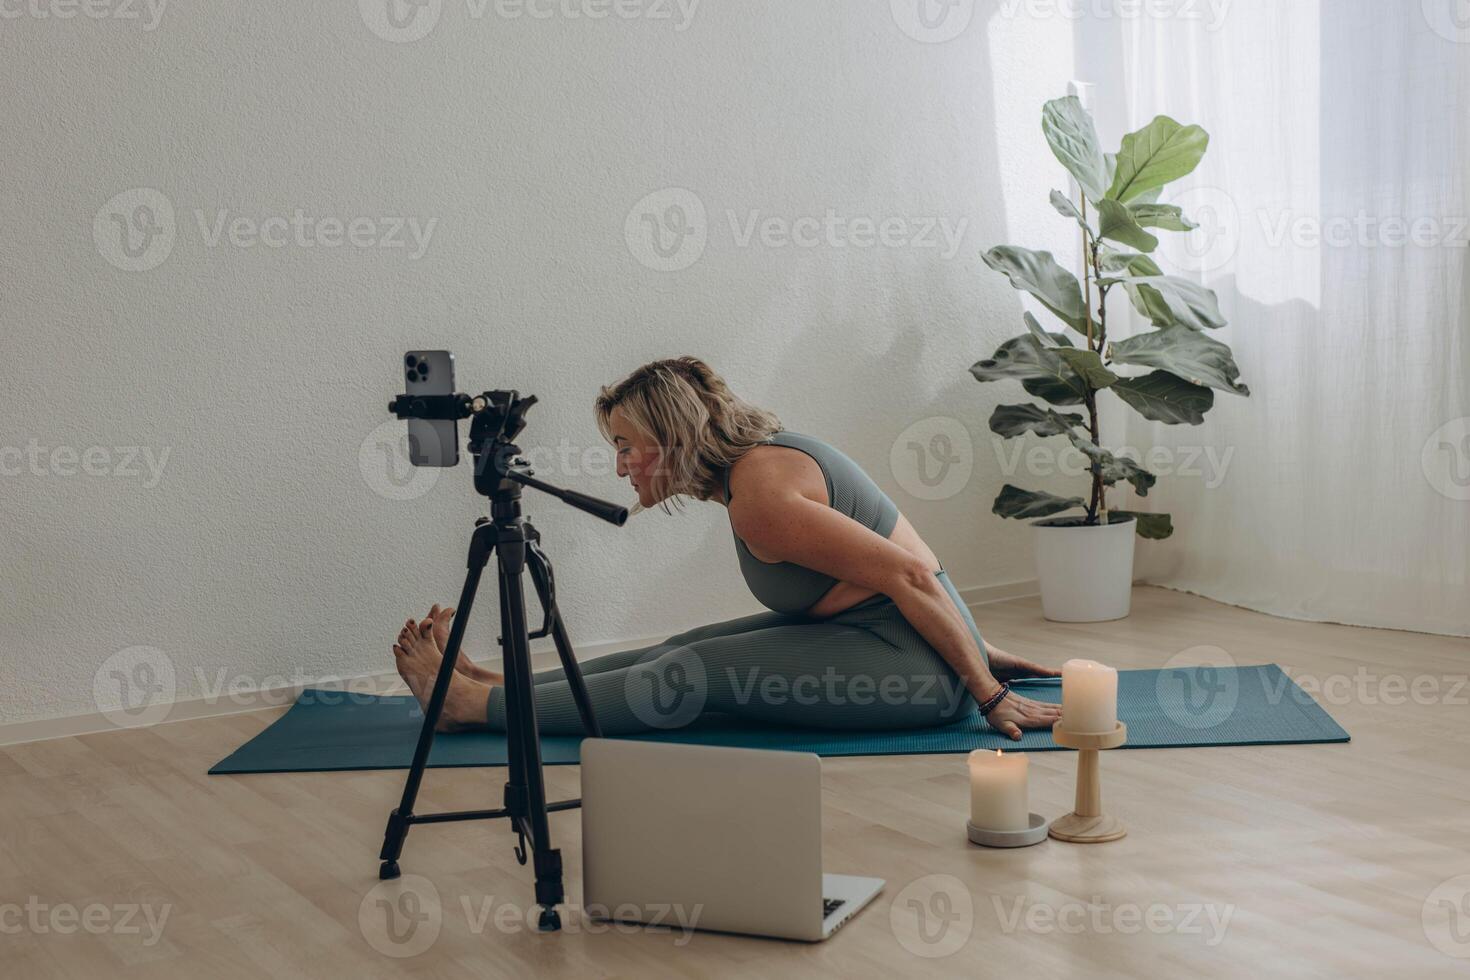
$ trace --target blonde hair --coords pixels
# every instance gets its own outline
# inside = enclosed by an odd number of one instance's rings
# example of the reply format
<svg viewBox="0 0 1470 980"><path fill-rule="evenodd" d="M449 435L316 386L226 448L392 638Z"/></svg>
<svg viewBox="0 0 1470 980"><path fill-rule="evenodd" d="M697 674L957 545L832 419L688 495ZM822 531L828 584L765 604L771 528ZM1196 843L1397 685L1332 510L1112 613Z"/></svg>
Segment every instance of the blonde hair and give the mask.
<svg viewBox="0 0 1470 980"><path fill-rule="evenodd" d="M660 448L663 456L652 486L665 513L670 513L669 500L681 508L681 495L705 501L722 495L724 471L750 449L783 428L777 416L737 398L722 378L704 361L688 355L648 362L612 386L602 386L595 401L598 428L606 440L613 442L609 419L614 408L620 407L631 424Z"/></svg>

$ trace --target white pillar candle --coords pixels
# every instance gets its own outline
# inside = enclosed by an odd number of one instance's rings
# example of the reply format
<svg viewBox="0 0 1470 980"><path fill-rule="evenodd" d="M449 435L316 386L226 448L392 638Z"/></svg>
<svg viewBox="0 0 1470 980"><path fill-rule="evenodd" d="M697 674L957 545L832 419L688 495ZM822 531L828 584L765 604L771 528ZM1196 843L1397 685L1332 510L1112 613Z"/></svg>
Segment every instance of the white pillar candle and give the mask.
<svg viewBox="0 0 1470 980"><path fill-rule="evenodd" d="M1019 831L1028 829L1030 818L1027 786L1028 758L1024 753L1003 753L998 749L993 752L986 750L974 750L968 756L971 793L971 822L976 828L999 831Z"/></svg>
<svg viewBox="0 0 1470 980"><path fill-rule="evenodd" d="M1117 673L1115 669L1091 660L1073 659L1064 663L1062 669L1062 704L1061 727L1072 732L1096 734L1113 732L1117 726Z"/></svg>

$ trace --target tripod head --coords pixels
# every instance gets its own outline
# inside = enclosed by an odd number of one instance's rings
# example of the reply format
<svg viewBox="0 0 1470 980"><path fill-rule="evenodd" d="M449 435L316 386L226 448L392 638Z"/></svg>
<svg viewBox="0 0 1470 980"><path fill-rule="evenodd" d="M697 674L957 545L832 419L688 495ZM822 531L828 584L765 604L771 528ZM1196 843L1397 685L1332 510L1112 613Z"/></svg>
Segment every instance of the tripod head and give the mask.
<svg viewBox="0 0 1470 980"><path fill-rule="evenodd" d="M492 514L497 522L512 520L519 516L520 487L527 486L542 491L592 515L619 526L626 523L628 508L574 491L557 487L535 478L519 447L511 441L524 429L526 412L538 401L534 394L521 398L516 390L491 390L474 397L461 393L441 395L400 394L389 404L389 411L401 419L472 419L468 447L474 462L474 483L476 491L492 500Z"/></svg>

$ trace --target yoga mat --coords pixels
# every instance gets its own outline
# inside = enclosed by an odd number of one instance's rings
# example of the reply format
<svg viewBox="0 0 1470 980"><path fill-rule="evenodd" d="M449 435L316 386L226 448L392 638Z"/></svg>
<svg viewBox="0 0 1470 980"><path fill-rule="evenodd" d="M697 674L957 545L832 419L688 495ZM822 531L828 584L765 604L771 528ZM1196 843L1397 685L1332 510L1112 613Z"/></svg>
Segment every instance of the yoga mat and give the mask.
<svg viewBox="0 0 1470 980"><path fill-rule="evenodd" d="M1200 667L1119 671L1118 715L1128 726L1126 749L1305 743L1348 742L1349 735L1274 663L1242 667ZM308 688L287 713L211 769L210 774L408 769L424 715L412 696L378 696ZM1026 730L1016 742L992 730L976 712L965 719L939 728L895 731L838 731L779 728L710 715L683 729L627 736L646 740L813 752L824 757L968 752L977 748L1037 751L1060 750L1049 730ZM508 755L504 734L474 732L436 735L429 767L504 766ZM582 736L545 735L540 741L544 765L577 764ZM1015 690L1035 700L1060 703L1061 678L1030 678L1013 681Z"/></svg>

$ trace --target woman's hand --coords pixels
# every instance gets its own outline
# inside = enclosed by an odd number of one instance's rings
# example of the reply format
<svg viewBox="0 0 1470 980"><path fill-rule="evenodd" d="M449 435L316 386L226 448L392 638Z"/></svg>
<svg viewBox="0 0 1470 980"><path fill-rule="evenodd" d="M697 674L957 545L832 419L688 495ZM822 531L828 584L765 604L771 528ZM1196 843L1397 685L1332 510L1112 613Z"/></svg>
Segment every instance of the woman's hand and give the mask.
<svg viewBox="0 0 1470 980"><path fill-rule="evenodd" d="M999 680L1013 680L1023 677L1036 677L1061 676L1061 669L1046 667L986 644L988 665L993 675Z"/></svg>
<svg viewBox="0 0 1470 980"><path fill-rule="evenodd" d="M1013 690L985 717L991 727L1014 740L1020 739L1022 728L1050 728L1061 718L1061 705L1035 701L1020 695Z"/></svg>

